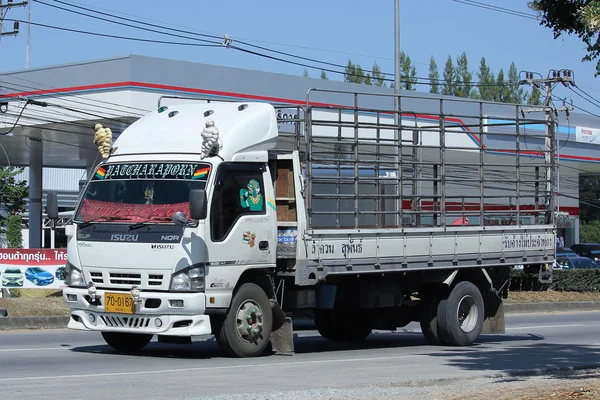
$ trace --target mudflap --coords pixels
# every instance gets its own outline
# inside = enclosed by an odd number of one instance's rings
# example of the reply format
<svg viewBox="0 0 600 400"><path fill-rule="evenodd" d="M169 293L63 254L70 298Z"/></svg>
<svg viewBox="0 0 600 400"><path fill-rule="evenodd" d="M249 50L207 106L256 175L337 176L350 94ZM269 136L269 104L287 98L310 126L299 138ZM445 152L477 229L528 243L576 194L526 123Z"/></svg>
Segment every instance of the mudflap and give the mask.
<svg viewBox="0 0 600 400"><path fill-rule="evenodd" d="M293 332L293 326L292 319L286 316L280 306L275 300L271 300L271 305L273 317L273 328L270 337L270 341L272 346L272 350L276 353L285 354L289 354L294 353Z"/></svg>
<svg viewBox="0 0 600 400"><path fill-rule="evenodd" d="M505 334L505 316L503 300L494 293L490 293L484 297L485 305L486 317L483 324L482 334Z"/></svg>

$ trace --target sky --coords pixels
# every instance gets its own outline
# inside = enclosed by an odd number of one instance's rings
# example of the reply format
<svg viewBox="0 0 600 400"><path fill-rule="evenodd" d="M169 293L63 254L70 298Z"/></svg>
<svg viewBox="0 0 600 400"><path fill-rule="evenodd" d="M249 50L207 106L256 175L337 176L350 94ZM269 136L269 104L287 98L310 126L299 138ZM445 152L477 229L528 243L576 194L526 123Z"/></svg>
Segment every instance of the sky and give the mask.
<svg viewBox="0 0 600 400"><path fill-rule="evenodd" d="M228 34L236 45L237 40L344 66L350 59L368 70L376 61L384 72L394 73L394 0L359 1L355 0L276 0L246 1L202 0L60 0L70 3L146 22L220 36ZM400 0L400 47L415 63L418 77L427 77L430 56L434 57L441 72L448 55L454 59L466 51L471 71L476 71L483 56L495 74L503 67L506 74L511 62L515 62L518 70L534 71L546 76L549 70L565 68L574 70L576 84L595 99L600 98L600 77L594 78L595 62L582 62L586 46L575 36L563 36L555 40L551 29L540 26L538 21L485 9L450 0ZM302 75L304 67L267 59L220 46L214 48L145 43L98 37L31 26L30 68L134 54L297 75ZM31 22L108 34L171 41L190 41L185 39L151 33L54 9L38 1L68 8L54 0L31 0ZM18 37L3 37L0 43L0 73L24 69L26 65L27 25L22 23ZM600 115L600 108L558 84L554 93L558 96L572 98L575 105ZM527 0L478 1L532 14L527 7ZM21 7L10 10L6 17L27 21L27 8ZM310 77L320 77L320 70L308 69ZM329 79L344 80L342 75L328 73ZM4 22L9 29L13 22ZM423 86L419 90L429 90Z"/></svg>

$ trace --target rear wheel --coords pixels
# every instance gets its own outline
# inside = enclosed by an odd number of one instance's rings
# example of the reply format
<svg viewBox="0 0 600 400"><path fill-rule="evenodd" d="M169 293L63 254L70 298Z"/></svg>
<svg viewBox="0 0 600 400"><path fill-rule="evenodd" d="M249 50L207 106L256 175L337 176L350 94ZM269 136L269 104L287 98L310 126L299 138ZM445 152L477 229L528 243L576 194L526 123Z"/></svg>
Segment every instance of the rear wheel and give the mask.
<svg viewBox="0 0 600 400"><path fill-rule="evenodd" d="M449 345L465 346L470 345L476 340L482 331L484 318L484 305L483 298L478 288L472 282L464 281L455 285L446 299L442 299L438 306L438 329L443 341Z"/></svg>
<svg viewBox="0 0 600 400"><path fill-rule="evenodd" d="M107 344L111 347L117 350L131 352L140 350L148 344L152 340L153 335L149 334L138 334L115 332L102 332L102 335Z"/></svg>
<svg viewBox="0 0 600 400"><path fill-rule="evenodd" d="M437 288L432 288L424 293L423 298L421 299L419 320L422 332L429 343L433 345L441 345L443 342L438 329L438 308L441 298L441 289Z"/></svg>
<svg viewBox="0 0 600 400"><path fill-rule="evenodd" d="M267 348L272 328L272 312L268 297L260 287L251 283L246 283L240 287L234 297L229 311L217 335L217 343L229 355L237 357L255 357L261 355Z"/></svg>
<svg viewBox="0 0 600 400"><path fill-rule="evenodd" d="M334 341L343 342L358 342L362 341L368 337L372 331L374 325L374 321L372 315L364 311L348 310L316 310L314 317L314 321L317 329L324 338Z"/></svg>

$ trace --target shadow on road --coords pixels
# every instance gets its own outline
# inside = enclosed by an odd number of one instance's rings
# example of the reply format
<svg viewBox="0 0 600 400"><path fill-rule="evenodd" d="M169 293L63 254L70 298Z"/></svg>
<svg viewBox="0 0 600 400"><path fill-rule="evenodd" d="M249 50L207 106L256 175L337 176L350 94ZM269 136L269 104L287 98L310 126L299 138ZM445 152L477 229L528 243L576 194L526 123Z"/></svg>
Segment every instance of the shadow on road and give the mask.
<svg viewBox="0 0 600 400"><path fill-rule="evenodd" d="M457 348L443 347L440 351L426 354L430 357L438 357L440 364L460 368L461 370L507 374L515 380L524 375L531 375L532 371L556 377L574 378L564 371L571 370L600 367L600 347L570 344L561 344L547 343L536 340L532 342L519 342L500 347L477 346L466 348ZM482 344L493 343L483 336Z"/></svg>
<svg viewBox="0 0 600 400"><path fill-rule="evenodd" d="M476 352L479 345L486 344L517 342L521 343L544 340L544 338L538 335L527 334L519 335L482 335L479 342L475 346L458 350L454 348L436 347L430 345L419 330L415 331L408 329L400 329L395 332L376 331L371 334L368 339L360 343L347 343L333 342L323 338L318 333L301 331L294 333L295 354L306 354L365 350L376 349L427 348L423 354L431 356L438 349L447 349L452 352ZM153 341L141 351L136 353L127 353L119 352L106 345L72 347L71 351L81 353L99 353L108 355L127 356L180 359L208 359L224 357L213 337L206 340L197 341L187 345L164 344Z"/></svg>

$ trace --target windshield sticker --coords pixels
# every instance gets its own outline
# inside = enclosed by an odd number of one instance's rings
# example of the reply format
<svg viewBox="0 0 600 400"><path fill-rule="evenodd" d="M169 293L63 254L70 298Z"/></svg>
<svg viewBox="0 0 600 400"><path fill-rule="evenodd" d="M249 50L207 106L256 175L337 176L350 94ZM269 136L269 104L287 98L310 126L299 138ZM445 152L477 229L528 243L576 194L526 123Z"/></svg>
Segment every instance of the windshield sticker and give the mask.
<svg viewBox="0 0 600 400"><path fill-rule="evenodd" d="M92 179L97 180L134 179L161 179L206 180L210 171L210 167L205 164L171 163L133 163L131 164L117 164L105 165L98 168Z"/></svg>
<svg viewBox="0 0 600 400"><path fill-rule="evenodd" d="M248 232L244 232L243 235L242 241L244 244L248 244L251 248L254 247L255 243L256 235L254 232L246 231Z"/></svg>
<svg viewBox="0 0 600 400"><path fill-rule="evenodd" d="M258 181L253 178L247 185L247 189L243 188L240 189L240 203L243 208L248 208L252 211L262 211L263 207L263 200L262 195L260 192L260 185Z"/></svg>
<svg viewBox="0 0 600 400"><path fill-rule="evenodd" d="M106 172L107 171L103 168L101 167L100 166L96 172L96 173L95 177L101 180L102 179L104 179Z"/></svg>
<svg viewBox="0 0 600 400"><path fill-rule="evenodd" d="M210 169L211 168L198 168L194 173L192 178L193 180L202 179L206 179L207 176Z"/></svg>

